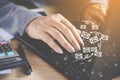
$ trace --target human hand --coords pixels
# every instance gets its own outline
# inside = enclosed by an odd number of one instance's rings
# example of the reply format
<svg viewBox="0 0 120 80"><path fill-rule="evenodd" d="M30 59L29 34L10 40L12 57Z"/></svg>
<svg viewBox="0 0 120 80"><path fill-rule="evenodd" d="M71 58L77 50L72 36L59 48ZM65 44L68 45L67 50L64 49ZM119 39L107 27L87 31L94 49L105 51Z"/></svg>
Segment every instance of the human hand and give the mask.
<svg viewBox="0 0 120 80"><path fill-rule="evenodd" d="M56 39L60 44L60 45L64 47L68 52L72 53L76 51L79 51L80 49L80 45L84 45L84 44L79 34L81 32L79 31L65 18L62 15L58 14L54 14L56 15L42 16L38 17L34 19L34 20L29 23L25 30L28 35L32 38L36 39L41 40L47 44L55 51L58 53L61 53L62 55L63 51L62 50L55 41Z"/></svg>
<svg viewBox="0 0 120 80"><path fill-rule="evenodd" d="M89 6L85 9L83 16L84 16L84 20L85 19L92 21L96 23L103 23L105 20L105 18L107 14L107 7L105 5L101 4L93 4Z"/></svg>

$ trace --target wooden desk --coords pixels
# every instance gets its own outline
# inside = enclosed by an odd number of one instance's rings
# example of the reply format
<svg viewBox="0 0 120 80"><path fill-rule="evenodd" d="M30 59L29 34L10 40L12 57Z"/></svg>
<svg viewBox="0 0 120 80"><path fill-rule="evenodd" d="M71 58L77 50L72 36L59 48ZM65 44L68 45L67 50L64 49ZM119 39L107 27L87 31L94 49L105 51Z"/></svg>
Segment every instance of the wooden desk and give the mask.
<svg viewBox="0 0 120 80"><path fill-rule="evenodd" d="M23 47L23 48L25 52L25 54L29 62L30 63L33 70L34 71L30 74L32 75L28 75L24 74L24 72L22 68L21 67L13 69L11 74L4 75L0 75L0 80L67 80L65 77L54 69L48 64L39 57L34 54L34 53L29 51L26 47ZM120 77L116 77L118 78L112 79L115 80L120 80ZM15 43L12 44L16 45L16 41Z"/></svg>
<svg viewBox="0 0 120 80"><path fill-rule="evenodd" d="M19 68L13 69L11 74L5 75L0 75L0 80L67 80L65 77L54 69L48 64L40 58L33 53L28 50L25 48L24 47L25 53L29 62L30 63L33 70L34 71L30 74L32 75L28 75L24 74L24 72L22 68Z"/></svg>
<svg viewBox="0 0 120 80"><path fill-rule="evenodd" d="M30 63L32 67L33 71L31 75L26 75L24 74L22 69L21 68L13 69L12 73L7 75L0 75L0 80L68 80L66 78L54 69L44 61L35 55L33 55L35 54L31 52L25 48L24 47L25 52L29 62L30 62ZM120 77L116 77L118 78L112 79L115 80L120 80ZM117 10L118 6L117 7L113 10ZM50 9L50 11L55 11L52 9ZM116 4L117 3L119 2L116 0ZM68 18L69 20L69 17Z"/></svg>

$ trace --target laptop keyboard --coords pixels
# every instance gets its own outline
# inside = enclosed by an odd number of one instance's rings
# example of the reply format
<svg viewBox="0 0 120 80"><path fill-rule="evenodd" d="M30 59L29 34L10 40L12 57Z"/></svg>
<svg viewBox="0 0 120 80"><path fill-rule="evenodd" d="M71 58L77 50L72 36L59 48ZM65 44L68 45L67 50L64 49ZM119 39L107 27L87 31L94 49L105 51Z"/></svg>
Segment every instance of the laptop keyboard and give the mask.
<svg viewBox="0 0 120 80"><path fill-rule="evenodd" d="M119 63L120 63L119 57L116 57L119 56L119 52L116 52L114 50L117 50L111 46L113 43L110 39L109 41L109 36L102 33L102 31L101 27L98 27L101 25L96 25L91 22L87 21L83 21L81 25L79 27L81 31L81 33L80 35L83 40L85 44L85 46L81 47L81 51L76 52L72 54L68 53L63 47L61 47L64 53L62 55L57 53L51 49L48 45L40 40L38 40L31 38L25 33L23 36L17 38L21 41L21 42L37 55L43 59L60 72L68 78L68 80L110 80L114 77L118 76L120 72L118 69L120 65ZM111 50L114 51L112 53ZM117 65L116 67L113 65ZM114 52L116 53L113 55ZM115 57L116 54L117 56ZM103 44L104 42L104 46ZM105 52L102 52L103 51Z"/></svg>

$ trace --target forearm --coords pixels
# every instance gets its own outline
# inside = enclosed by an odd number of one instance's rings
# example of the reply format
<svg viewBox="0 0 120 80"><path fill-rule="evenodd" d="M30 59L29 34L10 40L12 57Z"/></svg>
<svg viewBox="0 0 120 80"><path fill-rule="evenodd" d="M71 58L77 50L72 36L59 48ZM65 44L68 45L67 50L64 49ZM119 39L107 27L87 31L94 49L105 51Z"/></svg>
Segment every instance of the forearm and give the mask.
<svg viewBox="0 0 120 80"><path fill-rule="evenodd" d="M103 23L104 22L107 15L108 5L108 0L83 0L86 2L82 4L82 6L81 10L82 14L81 14L83 18L84 19L85 19L98 23Z"/></svg>
<svg viewBox="0 0 120 80"><path fill-rule="evenodd" d="M24 31L25 28L28 24L29 23L35 18L41 15L37 14L39 13L35 13L30 11L24 7L18 6L12 3L8 3L7 5L2 6L2 8L0 8L0 28L4 29L4 30L13 35L14 35L18 32L22 35Z"/></svg>

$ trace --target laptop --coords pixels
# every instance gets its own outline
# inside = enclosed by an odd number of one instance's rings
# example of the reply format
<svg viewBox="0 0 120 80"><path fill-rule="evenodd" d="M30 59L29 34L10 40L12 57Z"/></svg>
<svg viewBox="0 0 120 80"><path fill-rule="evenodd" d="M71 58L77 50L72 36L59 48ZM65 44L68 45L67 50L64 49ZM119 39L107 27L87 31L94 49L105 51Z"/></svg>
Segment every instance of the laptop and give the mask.
<svg viewBox="0 0 120 80"><path fill-rule="evenodd" d="M114 9L110 15L109 13L109 19L104 26L106 28L101 29L101 27L99 27L103 25L95 25L90 21L86 20L82 20L79 25L79 29L80 28L82 32L80 36L81 36L85 44L85 46L80 48L82 49L82 50L73 54L69 54L63 47L61 47L64 52L61 56L61 54L58 54L50 48L47 44L40 40L38 40L31 38L30 38L25 32L23 36L17 36L18 39L27 47L37 55L44 60L61 73L70 80L111 80L116 77L120 75L120 39L118 34L120 33L119 30L120 29L119 26L120 26L119 21L120 21L118 17L120 17L118 12L115 16L116 12ZM94 25L93 29L91 26L93 26ZM75 24L73 25L77 25L79 24ZM88 25L88 29L87 27Z"/></svg>

